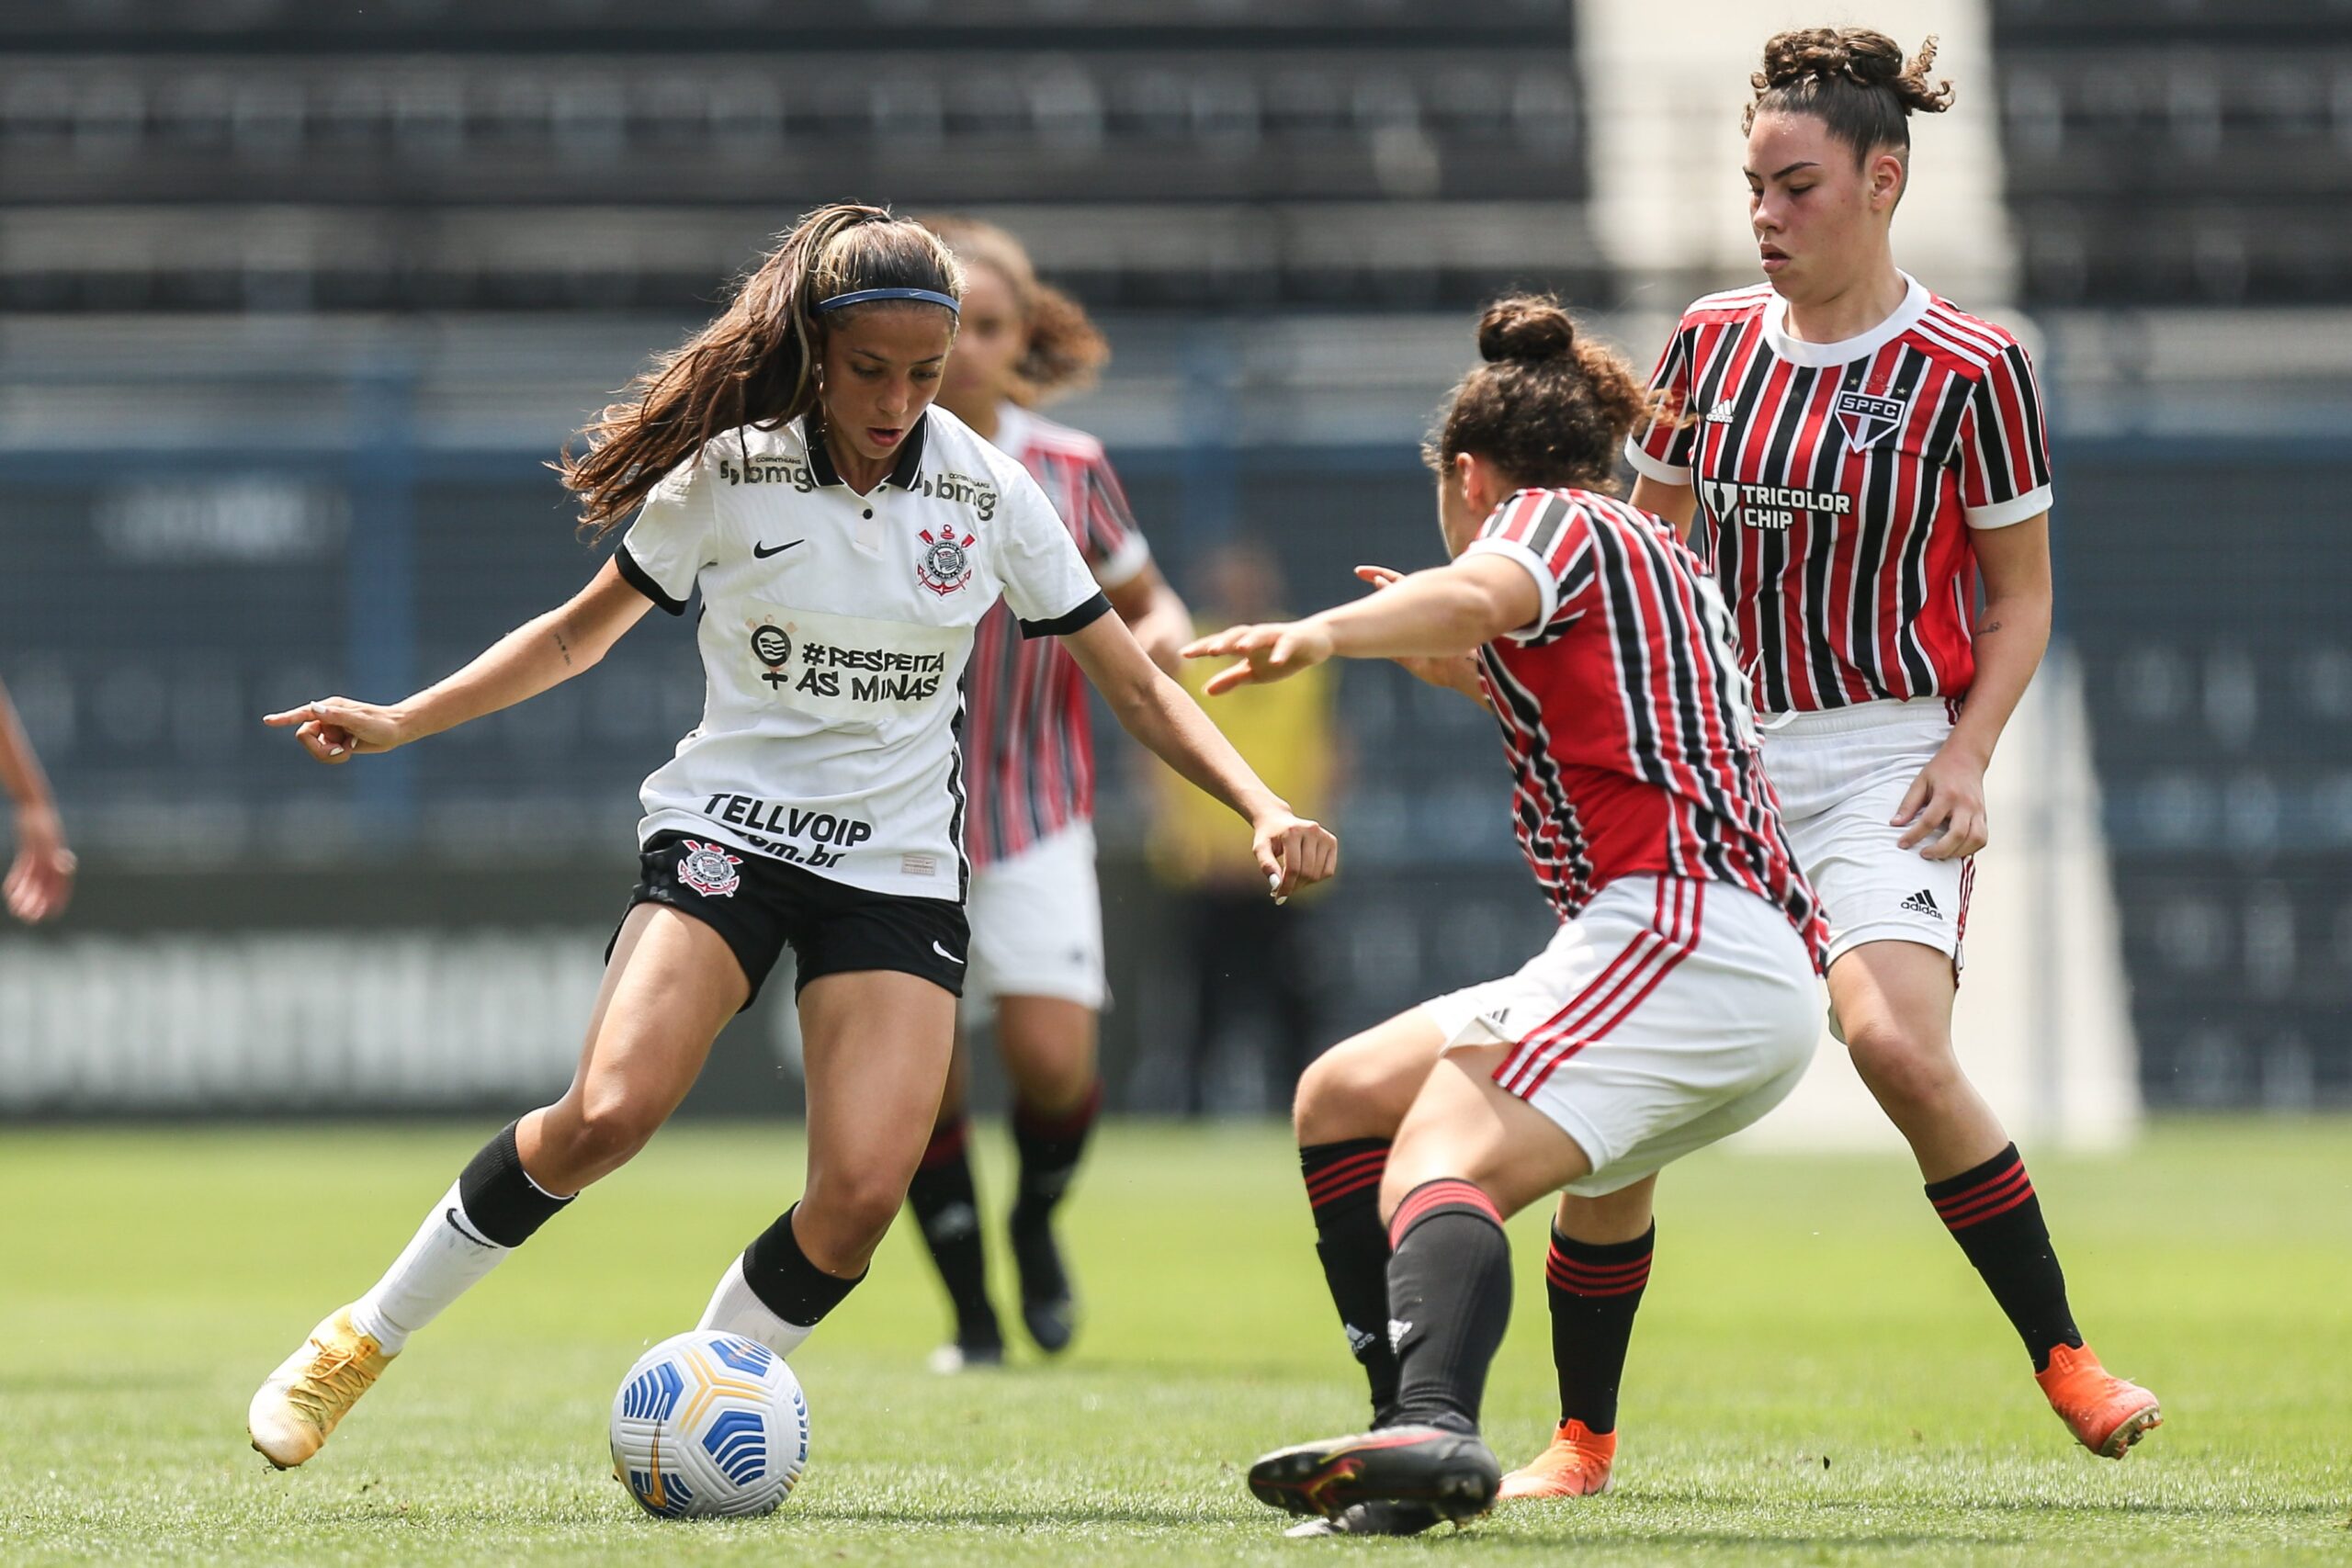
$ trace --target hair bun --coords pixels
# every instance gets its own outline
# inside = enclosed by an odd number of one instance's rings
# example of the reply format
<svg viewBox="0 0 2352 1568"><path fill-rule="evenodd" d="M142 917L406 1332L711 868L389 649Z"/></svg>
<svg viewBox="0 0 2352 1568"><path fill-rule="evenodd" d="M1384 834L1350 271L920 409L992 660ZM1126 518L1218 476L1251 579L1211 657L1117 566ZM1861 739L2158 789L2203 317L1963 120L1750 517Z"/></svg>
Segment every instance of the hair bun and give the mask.
<svg viewBox="0 0 2352 1568"><path fill-rule="evenodd" d="M1545 296L1521 295L1497 300L1487 308L1478 325L1477 343L1482 358L1488 362L1534 362L1568 356L1575 350L1575 321L1555 299Z"/></svg>
<svg viewBox="0 0 2352 1568"><path fill-rule="evenodd" d="M1767 41L1763 67L1754 82L1759 91L1783 87L1809 80L1826 81L1843 78L1863 85L1891 85L1905 74L1905 63L1901 47L1889 36L1868 28L1818 28L1786 30ZM1928 59L1932 59L1932 39L1928 47Z"/></svg>

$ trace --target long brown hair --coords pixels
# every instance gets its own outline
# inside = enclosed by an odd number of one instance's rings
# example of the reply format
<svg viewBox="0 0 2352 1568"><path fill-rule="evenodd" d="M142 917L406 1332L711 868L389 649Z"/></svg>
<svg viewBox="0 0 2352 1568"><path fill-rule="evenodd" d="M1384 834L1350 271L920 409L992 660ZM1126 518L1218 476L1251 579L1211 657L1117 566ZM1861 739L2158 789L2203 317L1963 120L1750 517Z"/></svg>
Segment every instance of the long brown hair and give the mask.
<svg viewBox="0 0 2352 1568"><path fill-rule="evenodd" d="M697 453L711 437L748 424L770 429L798 417L815 404L824 329L816 303L841 294L872 288L916 288L961 299L962 272L953 254L927 228L877 207L834 203L806 214L749 274L721 313L681 346L662 355L583 429L587 450L575 456L568 445L555 468L581 504L581 527L599 539L630 514L665 474Z"/></svg>
<svg viewBox="0 0 2352 1568"><path fill-rule="evenodd" d="M1819 118L1833 136L1852 148L1858 165L1876 149L1887 146L1907 153L1910 144L1908 118L1913 112L1941 113L1955 97L1950 80L1930 84L1928 75L1938 51L1938 37L1929 34L1916 56L1906 62L1900 45L1887 35L1869 28L1819 28L1786 30L1770 38L1764 46L1763 69L1750 76L1756 97L1743 115L1742 132L1751 130L1758 113L1801 113Z"/></svg>
<svg viewBox="0 0 2352 1568"><path fill-rule="evenodd" d="M1024 350L1012 368L1009 396L1023 407L1033 407L1091 384L1111 356L1110 346L1076 299L1039 279L1025 247L1014 235L996 225L963 215L934 215L921 219L965 264L989 266L1006 282L1025 328Z"/></svg>
<svg viewBox="0 0 2352 1568"><path fill-rule="evenodd" d="M1460 380L1422 450L1426 463L1442 476L1464 452L1487 459L1518 485L1612 491L1618 454L1634 425L1657 414L1658 401L1625 357L1606 344L1580 338L1576 319L1551 295L1520 294L1498 299L1485 309L1476 333L1483 364Z"/></svg>

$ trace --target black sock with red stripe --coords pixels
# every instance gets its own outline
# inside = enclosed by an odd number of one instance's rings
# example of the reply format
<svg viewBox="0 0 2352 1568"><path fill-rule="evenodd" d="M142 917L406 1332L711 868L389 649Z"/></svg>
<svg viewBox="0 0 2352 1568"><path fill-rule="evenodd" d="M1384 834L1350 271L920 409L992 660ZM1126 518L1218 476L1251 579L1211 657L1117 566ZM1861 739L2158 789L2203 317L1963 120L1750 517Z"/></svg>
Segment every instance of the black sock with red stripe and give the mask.
<svg viewBox="0 0 2352 1568"><path fill-rule="evenodd" d="M1399 1359L1399 1394L1391 1425L1426 1425L1476 1434L1487 1372L1507 1328L1510 1307L1510 1267L1505 1235L1497 1207L1477 1186L1457 1179L1439 1179L1415 1187L1397 1207L1390 1225L1392 1255L1388 1274L1392 1339Z"/></svg>
<svg viewBox="0 0 2352 1568"><path fill-rule="evenodd" d="M1300 1149L1301 1166L1317 1230L1317 1250L1351 1353L1367 1373L1375 1427L1385 1424L1396 1403L1398 1379L1397 1360L1387 1338L1389 1247L1387 1234L1378 1216L1378 1196L1390 1146L1390 1140L1367 1138L1307 1145Z"/></svg>
<svg viewBox="0 0 2352 1568"><path fill-rule="evenodd" d="M2037 1372L2047 1369L2052 1349L2060 1344L2079 1348L2084 1343L2072 1317L2064 1278L2030 1180L2014 1143L1992 1158L1958 1176L1926 1185L1926 1194L2026 1344Z"/></svg>
<svg viewBox="0 0 2352 1568"><path fill-rule="evenodd" d="M1011 1218L1013 1229L1044 1225L1067 1191L1100 1113L1103 1088L1098 1077L1073 1108L1057 1112L1041 1112L1021 1102L1015 1105L1011 1122L1019 1162L1016 1199Z"/></svg>
<svg viewBox="0 0 2352 1568"><path fill-rule="evenodd" d="M985 1256L974 1178L968 1154L969 1119L959 1116L935 1130L909 1188L908 1201L956 1312L957 1345L968 1349L1001 1348L1001 1332L986 1290Z"/></svg>
<svg viewBox="0 0 2352 1568"><path fill-rule="evenodd" d="M1553 1228L1546 1271L1554 1356L1561 1402L1561 1422L1580 1421L1589 1432L1599 1436L1615 1431L1618 1393L1634 1324L1651 1266L1655 1241L1655 1225L1642 1236L1624 1243L1595 1244L1577 1241Z"/></svg>

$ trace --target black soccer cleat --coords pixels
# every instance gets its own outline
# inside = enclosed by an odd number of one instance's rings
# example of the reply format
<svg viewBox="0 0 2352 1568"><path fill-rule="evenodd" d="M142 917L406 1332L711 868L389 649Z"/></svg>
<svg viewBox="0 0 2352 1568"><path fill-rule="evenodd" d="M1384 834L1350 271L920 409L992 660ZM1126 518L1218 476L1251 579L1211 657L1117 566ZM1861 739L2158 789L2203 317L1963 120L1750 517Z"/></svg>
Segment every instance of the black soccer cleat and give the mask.
<svg viewBox="0 0 2352 1568"><path fill-rule="evenodd" d="M1438 1518L1459 1521L1485 1512L1493 1504L1502 1478L1498 1462L1478 1436L1430 1427L1409 1426L1340 1437L1279 1450L1260 1458L1249 1472L1250 1489L1261 1501L1295 1515L1334 1517L1363 1503L1419 1504Z"/></svg>
<svg viewBox="0 0 2352 1568"><path fill-rule="evenodd" d="M1010 1238L1019 1277L1023 1322L1040 1350L1055 1355L1068 1348L1075 1337L1078 1316L1074 1296L1048 1215L1026 1216L1016 1207L1011 1219Z"/></svg>
<svg viewBox="0 0 2352 1568"><path fill-rule="evenodd" d="M1311 1517L1284 1530L1286 1539L1306 1539L1343 1536L1411 1536L1422 1533L1442 1522L1439 1515L1425 1504L1374 1501L1355 1504L1334 1516Z"/></svg>

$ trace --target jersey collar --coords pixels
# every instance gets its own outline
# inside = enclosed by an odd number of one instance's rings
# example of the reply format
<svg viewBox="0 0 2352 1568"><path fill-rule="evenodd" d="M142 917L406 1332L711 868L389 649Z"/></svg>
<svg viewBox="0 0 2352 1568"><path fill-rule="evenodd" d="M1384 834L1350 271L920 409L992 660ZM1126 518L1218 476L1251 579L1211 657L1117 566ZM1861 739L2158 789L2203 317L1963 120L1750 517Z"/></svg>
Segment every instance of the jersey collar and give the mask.
<svg viewBox="0 0 2352 1568"><path fill-rule="evenodd" d="M799 430L809 468L819 486L847 486L831 458L823 435L820 408L813 408L800 420ZM930 413L928 408L904 440L899 459L883 482L904 491L913 491L921 482L922 463L926 443Z"/></svg>
<svg viewBox="0 0 2352 1568"><path fill-rule="evenodd" d="M1792 339L1786 331L1787 301L1775 291L1765 304L1761 321L1768 345L1778 357L1801 367L1818 367L1842 366L1871 355L1918 323L1931 299L1925 288L1906 273L1901 274L1907 288L1904 299L1892 314L1874 327L1858 336L1836 343L1821 344Z"/></svg>

